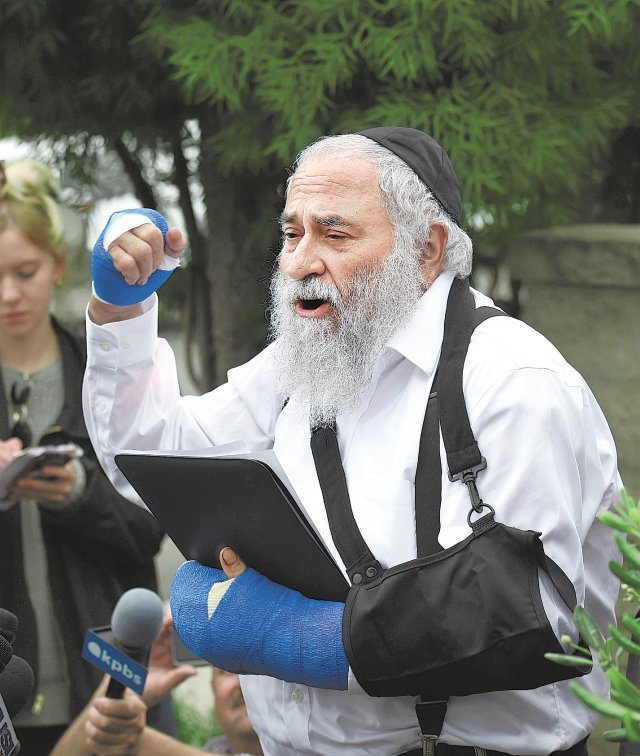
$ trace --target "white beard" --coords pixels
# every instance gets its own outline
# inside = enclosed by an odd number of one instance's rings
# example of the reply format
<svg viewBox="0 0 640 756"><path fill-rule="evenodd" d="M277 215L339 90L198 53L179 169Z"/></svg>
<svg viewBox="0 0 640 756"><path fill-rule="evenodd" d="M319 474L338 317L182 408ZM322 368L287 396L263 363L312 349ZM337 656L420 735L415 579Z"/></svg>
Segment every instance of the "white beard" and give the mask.
<svg viewBox="0 0 640 756"><path fill-rule="evenodd" d="M394 249L385 262L375 268L364 269L354 274L342 296L336 287L327 285L314 276L299 281L283 277L279 269L275 270L271 283L271 335L274 340L274 364L276 387L280 395L307 412L311 428L332 423L338 415L357 406L363 392L370 384L375 366L390 339L409 320L424 289L416 253L412 250ZM322 318L303 318L296 313L295 302L299 299L326 299L332 304L334 315Z"/></svg>

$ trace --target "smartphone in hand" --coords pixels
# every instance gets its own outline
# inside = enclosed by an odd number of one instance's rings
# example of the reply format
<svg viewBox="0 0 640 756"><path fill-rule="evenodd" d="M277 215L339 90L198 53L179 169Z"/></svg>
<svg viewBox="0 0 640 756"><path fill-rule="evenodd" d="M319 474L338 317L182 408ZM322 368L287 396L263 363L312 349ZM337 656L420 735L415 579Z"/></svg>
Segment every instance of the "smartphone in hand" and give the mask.
<svg viewBox="0 0 640 756"><path fill-rule="evenodd" d="M45 466L50 465L64 465L73 459L83 456L83 450L75 444L64 444L44 446L30 447L18 453L5 467L0 470L0 502L6 499L18 479L35 474Z"/></svg>

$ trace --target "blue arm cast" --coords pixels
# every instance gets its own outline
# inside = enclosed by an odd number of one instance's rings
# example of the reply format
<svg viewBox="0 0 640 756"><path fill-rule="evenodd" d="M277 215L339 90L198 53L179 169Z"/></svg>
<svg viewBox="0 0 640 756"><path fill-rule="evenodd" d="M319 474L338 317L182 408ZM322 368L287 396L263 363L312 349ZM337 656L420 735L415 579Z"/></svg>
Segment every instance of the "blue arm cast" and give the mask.
<svg viewBox="0 0 640 756"><path fill-rule="evenodd" d="M168 224L164 217L155 210L144 208L136 208L131 210L119 211L112 215L94 245L91 260L91 270L95 294L102 300L110 304L123 306L142 302L167 281L174 270L157 270L153 272L144 286L136 284L131 285L127 284L121 273L117 271L109 254L105 248L103 241L106 233L112 220L117 216L128 213L143 215L161 231L165 240L168 229Z"/></svg>
<svg viewBox="0 0 640 756"><path fill-rule="evenodd" d="M296 682L314 687L345 690L348 682L348 663L342 643L342 619L344 603L309 599L298 592L275 583L249 568L238 577L228 581L223 571L204 566L191 560L180 567L174 580L170 597L171 611L179 636L191 650L215 666L237 673L266 675L290 682Z"/></svg>

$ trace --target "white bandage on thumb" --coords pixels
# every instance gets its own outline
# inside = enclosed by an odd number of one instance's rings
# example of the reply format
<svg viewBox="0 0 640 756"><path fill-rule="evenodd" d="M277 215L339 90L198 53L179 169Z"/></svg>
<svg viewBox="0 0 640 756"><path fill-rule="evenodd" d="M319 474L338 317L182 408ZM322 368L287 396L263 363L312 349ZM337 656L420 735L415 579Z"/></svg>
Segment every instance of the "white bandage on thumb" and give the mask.
<svg viewBox="0 0 640 756"><path fill-rule="evenodd" d="M208 618L209 620L217 608L222 598L233 582L236 578L232 578L225 581L216 583L213 584L208 594L207 601Z"/></svg>

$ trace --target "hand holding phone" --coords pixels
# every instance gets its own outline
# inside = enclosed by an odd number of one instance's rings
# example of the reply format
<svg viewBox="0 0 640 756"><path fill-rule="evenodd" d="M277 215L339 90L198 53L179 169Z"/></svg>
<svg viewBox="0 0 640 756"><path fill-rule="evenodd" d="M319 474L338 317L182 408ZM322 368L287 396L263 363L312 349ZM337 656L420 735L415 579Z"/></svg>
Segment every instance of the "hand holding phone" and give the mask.
<svg viewBox="0 0 640 756"><path fill-rule="evenodd" d="M33 478L34 482L33 498L38 498L37 494L44 494L43 500L59 501L63 499L64 482L70 474L57 469L63 467L71 460L82 456L83 450L74 444L65 444L47 446L31 447L18 453L13 457L12 461L0 470L0 502L9 499L16 501L14 488L18 482L26 479ZM42 485L36 485L38 475L42 470L46 476L40 479L39 483L56 482L61 483L51 492L43 489ZM30 497L29 492L25 492L21 495L26 498ZM73 478L71 473L71 484Z"/></svg>

